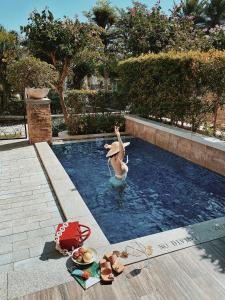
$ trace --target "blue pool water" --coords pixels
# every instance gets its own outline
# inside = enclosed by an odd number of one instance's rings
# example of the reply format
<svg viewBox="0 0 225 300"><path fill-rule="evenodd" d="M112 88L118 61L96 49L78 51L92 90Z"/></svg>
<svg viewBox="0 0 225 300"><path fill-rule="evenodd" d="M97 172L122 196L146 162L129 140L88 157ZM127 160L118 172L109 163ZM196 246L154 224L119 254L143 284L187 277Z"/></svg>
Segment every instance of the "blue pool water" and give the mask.
<svg viewBox="0 0 225 300"><path fill-rule="evenodd" d="M219 217L225 216L225 178L219 175L148 143L136 138L122 138L132 143L126 149L129 156L129 169L125 190L118 190L111 187L109 183L109 172L107 164L106 151L103 147L104 143L109 143L113 141L100 139L93 141L52 145L53 150L64 167L111 244L191 224L200 222Z"/></svg>

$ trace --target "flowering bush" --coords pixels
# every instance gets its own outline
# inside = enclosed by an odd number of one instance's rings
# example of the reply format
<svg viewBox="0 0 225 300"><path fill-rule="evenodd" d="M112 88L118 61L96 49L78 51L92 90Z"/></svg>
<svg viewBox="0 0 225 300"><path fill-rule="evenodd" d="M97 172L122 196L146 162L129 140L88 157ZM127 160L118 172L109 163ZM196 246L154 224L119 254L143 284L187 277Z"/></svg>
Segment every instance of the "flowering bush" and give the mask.
<svg viewBox="0 0 225 300"><path fill-rule="evenodd" d="M214 48L220 50L224 50L225 48L225 26L223 25L216 25L215 27L210 29L209 32L209 38Z"/></svg>

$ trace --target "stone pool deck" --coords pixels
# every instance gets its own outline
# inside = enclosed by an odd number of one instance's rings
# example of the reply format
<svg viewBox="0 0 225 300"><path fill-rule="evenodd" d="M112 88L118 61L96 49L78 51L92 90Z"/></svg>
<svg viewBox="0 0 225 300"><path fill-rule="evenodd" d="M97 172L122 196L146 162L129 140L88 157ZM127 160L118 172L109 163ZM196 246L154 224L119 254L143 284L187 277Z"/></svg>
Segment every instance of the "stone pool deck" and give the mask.
<svg viewBox="0 0 225 300"><path fill-rule="evenodd" d="M56 224L62 222L63 218L54 195L42 167L34 147L30 145L24 140L16 140L12 141L1 141L0 144L0 300L9 299L35 291L46 288L46 284L50 287L68 280L69 278L65 266L65 258L60 255L55 251L53 239ZM57 275L56 269L62 268L65 271ZM56 276L50 276L55 270Z"/></svg>

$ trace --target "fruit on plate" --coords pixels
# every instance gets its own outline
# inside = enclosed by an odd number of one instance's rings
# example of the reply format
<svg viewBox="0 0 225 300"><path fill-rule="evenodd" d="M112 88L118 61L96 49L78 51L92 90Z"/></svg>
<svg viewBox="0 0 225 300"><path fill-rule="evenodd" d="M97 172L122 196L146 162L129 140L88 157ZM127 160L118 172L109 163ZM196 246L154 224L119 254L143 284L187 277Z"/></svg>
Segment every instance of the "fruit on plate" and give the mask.
<svg viewBox="0 0 225 300"><path fill-rule="evenodd" d="M73 252L73 258L76 262L81 263L90 263L92 261L93 257L93 253L91 249L87 248L84 248L82 247L77 250Z"/></svg>
<svg viewBox="0 0 225 300"><path fill-rule="evenodd" d="M92 255L93 254L92 250L88 248L86 252L91 254Z"/></svg>
<svg viewBox="0 0 225 300"><path fill-rule="evenodd" d="M76 261L81 263L83 261L83 257L82 256L78 256L80 257L76 258Z"/></svg>
<svg viewBox="0 0 225 300"><path fill-rule="evenodd" d="M87 250L86 248L81 248L83 247L79 248L79 250L78 250L81 255L85 255L83 254L88 251Z"/></svg>
<svg viewBox="0 0 225 300"><path fill-rule="evenodd" d="M91 253L87 252L85 254L84 252L83 258L84 262L86 262L87 263L91 261L93 257L92 257Z"/></svg>
<svg viewBox="0 0 225 300"><path fill-rule="evenodd" d="M77 251L76 250L73 254L73 258L76 259L80 256L79 252Z"/></svg>

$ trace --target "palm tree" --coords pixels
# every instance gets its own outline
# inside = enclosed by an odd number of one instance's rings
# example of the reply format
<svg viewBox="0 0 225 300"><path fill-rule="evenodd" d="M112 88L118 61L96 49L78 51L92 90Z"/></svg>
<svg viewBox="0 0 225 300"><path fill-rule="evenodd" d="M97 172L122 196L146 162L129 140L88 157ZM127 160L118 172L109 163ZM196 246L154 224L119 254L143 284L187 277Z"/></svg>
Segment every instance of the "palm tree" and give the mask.
<svg viewBox="0 0 225 300"><path fill-rule="evenodd" d="M114 8L111 6L109 1L105 0L99 0L92 9L92 10L88 12L84 12L84 14L88 19L96 24L100 27L104 29L106 29L115 24L117 17L115 8Z"/></svg>
<svg viewBox="0 0 225 300"><path fill-rule="evenodd" d="M205 12L207 23L210 27L215 27L215 25L219 25L223 23L225 20L225 0L212 0L207 4Z"/></svg>
<svg viewBox="0 0 225 300"><path fill-rule="evenodd" d="M197 23L203 23L205 19L204 17L204 13L207 3L207 1L205 0L181 0L180 4L178 4L178 5L174 3L173 11L171 12L180 18L189 17L193 18L194 22Z"/></svg>
<svg viewBox="0 0 225 300"><path fill-rule="evenodd" d="M92 9L88 12L84 12L84 15L88 18L90 22L94 23L101 28L101 39L104 46L104 59L103 57L104 65L103 71L105 85L104 83L105 89L106 91L108 88L108 81L109 73L107 69L107 64L108 64L110 60L110 56L111 52L109 48L111 43L111 39L113 35L113 33L111 29L114 24L116 23L117 19L117 12L115 8L111 6L110 2L107 0L99 0Z"/></svg>

